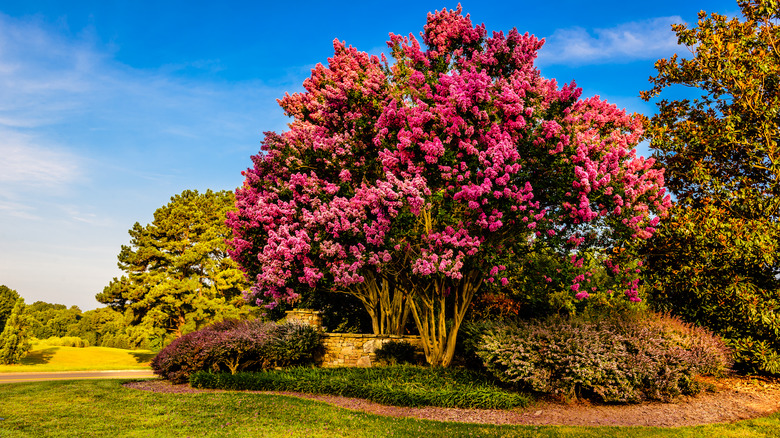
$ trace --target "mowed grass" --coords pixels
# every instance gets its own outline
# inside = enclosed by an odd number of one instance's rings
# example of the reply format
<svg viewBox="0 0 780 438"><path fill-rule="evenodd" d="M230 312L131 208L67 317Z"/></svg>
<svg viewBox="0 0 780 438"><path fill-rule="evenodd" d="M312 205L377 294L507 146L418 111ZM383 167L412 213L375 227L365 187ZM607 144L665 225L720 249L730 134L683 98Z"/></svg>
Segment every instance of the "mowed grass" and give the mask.
<svg viewBox="0 0 780 438"><path fill-rule="evenodd" d="M780 431L780 415L730 424L680 428L515 426L502 426L450 423L378 416L339 408L318 402L284 396L235 392L192 394L159 394L124 388L119 380L89 380L8 384L0 387L0 437L225 437L427 437L703 437L773 437Z"/></svg>
<svg viewBox="0 0 780 438"><path fill-rule="evenodd" d="M149 364L155 353L145 350L128 350L104 347L87 347L81 348L57 346L50 346L43 344L39 344L22 359L20 364L8 365L0 365L0 373L19 372L46 372L100 370L124 370L149 369Z"/></svg>

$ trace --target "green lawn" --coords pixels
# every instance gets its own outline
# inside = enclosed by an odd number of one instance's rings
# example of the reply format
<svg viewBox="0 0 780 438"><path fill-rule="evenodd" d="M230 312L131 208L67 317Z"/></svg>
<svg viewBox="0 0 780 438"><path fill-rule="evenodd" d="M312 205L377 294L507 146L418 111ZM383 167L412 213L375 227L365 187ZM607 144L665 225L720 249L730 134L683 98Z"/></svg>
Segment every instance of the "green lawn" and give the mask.
<svg viewBox="0 0 780 438"><path fill-rule="evenodd" d="M19 364L9 365L0 365L0 373L19 372L48 372L94 370L120 370L149 369L149 363L154 356L153 352L145 350L127 350L104 347L88 347L82 348L40 345L32 350Z"/></svg>
<svg viewBox="0 0 780 438"><path fill-rule="evenodd" d="M487 426L391 418L350 411L317 402L290 397L241 393L159 394L123 388L118 380L77 381L4 384L0 390L0 437L185 437L189 436L270 437L500 437L766 437L777 436L780 429L780 413L761 419L744 421L734 424L668 429L659 428Z"/></svg>

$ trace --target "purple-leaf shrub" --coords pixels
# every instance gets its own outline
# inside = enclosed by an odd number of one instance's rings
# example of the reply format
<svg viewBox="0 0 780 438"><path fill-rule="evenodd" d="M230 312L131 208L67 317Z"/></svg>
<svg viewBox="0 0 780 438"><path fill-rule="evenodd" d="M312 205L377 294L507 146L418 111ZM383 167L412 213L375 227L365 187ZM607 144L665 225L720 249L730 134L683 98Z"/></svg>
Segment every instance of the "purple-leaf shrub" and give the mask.
<svg viewBox="0 0 780 438"><path fill-rule="evenodd" d="M191 375L200 370L214 370L215 363L211 360L208 347L214 335L211 331L204 329L181 336L162 349L152 360L151 365L154 373L165 379L175 383L186 383Z"/></svg>
<svg viewBox="0 0 780 438"><path fill-rule="evenodd" d="M595 318L566 318L556 317L505 324L495 323L487 325L477 337L476 352L488 370L501 380L538 392L562 395L566 397L589 396L604 402L636 402L649 399L666 401L682 394L695 394L701 389L695 379L699 375L724 373L731 364L730 353L721 339L701 328L685 324L676 318L652 314L641 316L626 314L614 314Z"/></svg>
<svg viewBox="0 0 780 438"><path fill-rule="evenodd" d="M515 30L488 35L484 26L476 26L458 10L431 13L419 39L389 34L393 63L334 41L335 56L314 68L302 91L278 100L292 120L286 133L268 132L236 195L237 211L228 214L234 233L231 256L240 263L254 285L246 298L266 306L282 300L294 302L303 292L324 284L361 298L373 321L375 333L402 330L401 317L409 309L417 324L429 363L446 366L451 359L458 329L471 299L485 281L506 284L506 267L536 244L574 253L569 263L585 271L575 252L597 244L606 251L649 237L671 203L663 186L663 171L655 168L653 159L636 158L634 148L643 132L642 120L596 97L581 98L582 90L573 83L561 86L541 76L533 61L544 42ZM614 281L601 292L583 282L586 272L565 279L574 299L584 299L596 291L638 301L636 266L604 257ZM454 320L449 332L443 318L449 302L455 304Z"/></svg>
<svg viewBox="0 0 780 438"><path fill-rule="evenodd" d="M246 371L266 369L273 367L313 363L322 347L320 335L314 328L293 323L281 324L257 320L227 320L213 324L201 330L187 334L175 340L156 355L152 362L152 367L155 373L166 379L176 383L188 382L190 376L198 371L228 371L234 374L239 370Z"/></svg>

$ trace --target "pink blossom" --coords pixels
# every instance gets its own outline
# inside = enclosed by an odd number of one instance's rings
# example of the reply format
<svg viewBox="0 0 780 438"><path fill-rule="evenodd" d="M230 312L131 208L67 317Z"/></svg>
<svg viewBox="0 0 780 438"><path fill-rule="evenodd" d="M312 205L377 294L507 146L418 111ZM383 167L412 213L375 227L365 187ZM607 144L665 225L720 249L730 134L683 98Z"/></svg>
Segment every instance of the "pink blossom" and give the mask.
<svg viewBox="0 0 780 438"><path fill-rule="evenodd" d="M227 219L234 232L230 254L256 282L246 298L289 300L325 281L346 290L365 281L369 273L406 271L421 284L432 278L445 278L455 284L471 272L489 283L507 267L496 263L519 246L545 245L569 257L570 265L555 281L573 281L572 291L578 292L585 259L581 252L607 241L622 244L651 237L672 203L664 188L663 171L633 151L643 133L642 120L597 97L584 98L575 83L561 85L543 77L534 62L543 41L514 30L488 35L484 26L474 26L459 8L431 13L420 37L390 34L388 43L394 60L387 62L335 40L333 57L313 68L300 93L286 94L278 102L291 121L286 133L266 133L261 152L252 157L252 167L243 172L245 185L236 190L236 209ZM605 261L610 278L630 300L638 299L634 270L621 270L617 262ZM589 297L585 291L575 294L577 300Z"/></svg>

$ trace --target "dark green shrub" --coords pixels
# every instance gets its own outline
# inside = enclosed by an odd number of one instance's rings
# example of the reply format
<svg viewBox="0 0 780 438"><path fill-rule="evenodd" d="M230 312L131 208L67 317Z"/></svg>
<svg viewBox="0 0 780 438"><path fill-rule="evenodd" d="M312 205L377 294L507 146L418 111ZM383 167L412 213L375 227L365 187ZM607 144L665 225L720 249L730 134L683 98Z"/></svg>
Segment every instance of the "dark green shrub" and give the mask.
<svg viewBox="0 0 780 438"><path fill-rule="evenodd" d="M282 324L277 326L273 336L263 348L263 354L266 360L278 367L286 367L294 365L305 365L313 363L324 351L321 334L311 326L295 323Z"/></svg>
<svg viewBox="0 0 780 438"><path fill-rule="evenodd" d="M232 374L224 373L198 372L189 379L192 387L237 390L290 391L358 397L384 404L409 407L424 406L494 409L507 409L527 406L530 401L528 395L501 388L497 380L490 375L457 368L429 368L405 365L398 366L363 368L296 368Z"/></svg>
<svg viewBox="0 0 780 438"><path fill-rule="evenodd" d="M482 358L487 369L500 379L534 391L561 395L572 398L579 396L592 397L605 402L635 402L648 399L669 400L681 394L694 394L701 390L695 379L700 374L716 374L724 372L730 364L730 353L721 340L703 329L686 324L675 318L655 314L623 312L604 315L594 315L575 318L552 317L509 324L498 324L484 328L476 353Z"/></svg>
<svg viewBox="0 0 780 438"><path fill-rule="evenodd" d="M378 349L375 350L376 359L381 363L393 365L398 364L412 364L417 363L417 348L413 345L406 341L401 341L391 340L381 345Z"/></svg>

